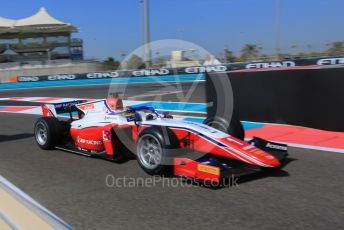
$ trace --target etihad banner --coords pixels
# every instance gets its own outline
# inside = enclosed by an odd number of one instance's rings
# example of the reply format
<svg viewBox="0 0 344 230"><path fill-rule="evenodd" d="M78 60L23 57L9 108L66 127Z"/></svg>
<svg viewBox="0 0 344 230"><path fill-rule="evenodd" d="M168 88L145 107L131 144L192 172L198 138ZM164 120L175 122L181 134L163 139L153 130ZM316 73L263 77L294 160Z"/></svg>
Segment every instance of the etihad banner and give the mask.
<svg viewBox="0 0 344 230"><path fill-rule="evenodd" d="M344 57L327 57L325 58L301 59L278 61L260 61L248 63L215 65L211 66L198 66L179 68L168 68L146 69L134 70L103 72L98 72L75 74L61 74L38 76L17 76L17 82L26 82L49 81L71 80L88 79L98 79L122 77L134 77L159 76L185 74L201 74L218 72L253 71L265 70L288 69L292 68L315 67L344 64Z"/></svg>

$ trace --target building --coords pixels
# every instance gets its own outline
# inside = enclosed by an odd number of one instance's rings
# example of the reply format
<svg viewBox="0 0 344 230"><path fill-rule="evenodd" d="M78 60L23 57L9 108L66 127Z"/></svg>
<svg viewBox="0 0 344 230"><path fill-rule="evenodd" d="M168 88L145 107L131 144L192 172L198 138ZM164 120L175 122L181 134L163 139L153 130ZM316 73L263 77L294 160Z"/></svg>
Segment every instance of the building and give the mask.
<svg viewBox="0 0 344 230"><path fill-rule="evenodd" d="M188 67L191 66L199 66L201 65L199 61L200 60L193 60L189 58L186 57L186 52L190 52L192 53L196 51L197 50L191 49L187 50L175 50L171 52L171 60L166 63L166 66L170 68Z"/></svg>
<svg viewBox="0 0 344 230"><path fill-rule="evenodd" d="M83 43L81 39L71 38L72 33L78 32L77 28L71 24L62 22L49 15L45 8L41 8L37 13L32 16L22 19L16 20L0 17L0 63L4 63L21 65L30 64L48 64L56 60L83 60Z"/></svg>

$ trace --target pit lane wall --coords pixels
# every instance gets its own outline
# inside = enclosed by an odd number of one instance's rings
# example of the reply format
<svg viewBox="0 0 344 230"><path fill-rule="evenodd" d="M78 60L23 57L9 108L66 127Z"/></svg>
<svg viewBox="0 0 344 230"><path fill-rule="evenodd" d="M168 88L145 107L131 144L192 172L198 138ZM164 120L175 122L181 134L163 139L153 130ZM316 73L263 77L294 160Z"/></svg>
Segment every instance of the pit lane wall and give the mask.
<svg viewBox="0 0 344 230"><path fill-rule="evenodd" d="M302 68L306 66L310 67L315 66L326 66L331 65L344 64L344 57L328 57L324 58L302 59L280 61L264 62L258 62L235 64L227 64L212 66L198 66L182 68L166 68L154 69L132 70L123 71L101 72L97 72L73 74L57 74L37 76L14 76L9 80L12 82L26 82L49 81L69 80L90 79L99 79L121 77L133 77L156 76L194 74L213 72L240 71L244 71L248 70L253 71L265 69L292 68Z"/></svg>
<svg viewBox="0 0 344 230"><path fill-rule="evenodd" d="M277 70L247 71L230 72L226 75L209 73L206 78L207 84L206 83L207 103L211 102L213 106L208 107L208 116L215 116L217 108L222 108L230 106L226 100L223 100L226 89L221 89L221 82L225 78L229 78L232 86L234 99L234 113L242 120L267 123L289 124L325 130L344 132L344 65L334 65L332 66L315 66L296 69L289 68Z"/></svg>

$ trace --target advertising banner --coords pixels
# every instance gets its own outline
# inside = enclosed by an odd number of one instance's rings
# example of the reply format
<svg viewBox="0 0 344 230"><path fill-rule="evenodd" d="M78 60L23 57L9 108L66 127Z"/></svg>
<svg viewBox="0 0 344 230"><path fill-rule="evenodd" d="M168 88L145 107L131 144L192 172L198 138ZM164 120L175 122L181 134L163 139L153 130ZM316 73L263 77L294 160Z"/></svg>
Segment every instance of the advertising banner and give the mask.
<svg viewBox="0 0 344 230"><path fill-rule="evenodd" d="M19 82L53 81L84 79L96 79L120 77L134 77L157 76L184 74L214 73L218 72L239 71L252 71L269 69L288 68L293 68L309 66L324 66L344 64L344 57L328 57L326 58L301 59L278 61L268 61L234 64L227 64L211 66L197 66L173 69L171 68L146 69L122 71L100 72L73 74L63 74L39 76L18 76L16 80Z"/></svg>

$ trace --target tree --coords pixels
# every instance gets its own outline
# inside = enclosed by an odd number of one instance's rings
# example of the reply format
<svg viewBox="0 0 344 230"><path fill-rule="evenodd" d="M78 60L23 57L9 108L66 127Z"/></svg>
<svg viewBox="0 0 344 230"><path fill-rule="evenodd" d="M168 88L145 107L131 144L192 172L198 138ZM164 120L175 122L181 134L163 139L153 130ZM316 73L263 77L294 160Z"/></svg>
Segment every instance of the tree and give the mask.
<svg viewBox="0 0 344 230"><path fill-rule="evenodd" d="M336 41L338 42L334 42L330 45L332 46L327 50L327 54L331 56L335 56L342 55L344 54L344 42L340 41Z"/></svg>
<svg viewBox="0 0 344 230"><path fill-rule="evenodd" d="M129 58L129 60L127 62L127 69L141 69L145 68L145 64L142 58L134 54Z"/></svg>
<svg viewBox="0 0 344 230"><path fill-rule="evenodd" d="M224 60L225 58L224 62L227 63L231 63L235 62L237 58L234 56L233 52L226 48L224 50Z"/></svg>
<svg viewBox="0 0 344 230"><path fill-rule="evenodd" d="M112 57L108 57L108 59L103 62L104 66L108 69L115 70L117 70L120 64L120 62L116 60Z"/></svg>
<svg viewBox="0 0 344 230"><path fill-rule="evenodd" d="M242 48L241 53L241 59L244 60L250 60L258 58L260 54L260 47L254 44L247 44Z"/></svg>

